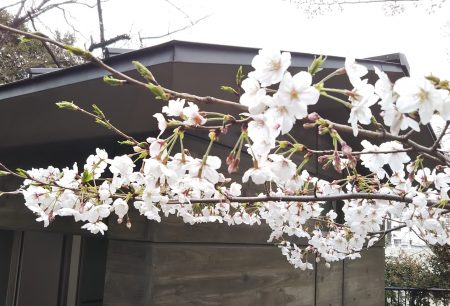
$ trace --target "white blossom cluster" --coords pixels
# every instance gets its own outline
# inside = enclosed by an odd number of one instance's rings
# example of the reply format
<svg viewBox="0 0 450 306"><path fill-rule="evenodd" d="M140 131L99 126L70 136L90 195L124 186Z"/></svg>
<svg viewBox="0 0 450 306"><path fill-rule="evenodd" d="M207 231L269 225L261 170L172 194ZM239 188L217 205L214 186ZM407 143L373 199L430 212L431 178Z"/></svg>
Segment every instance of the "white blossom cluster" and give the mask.
<svg viewBox="0 0 450 306"><path fill-rule="evenodd" d="M319 114L309 112L307 107L317 103L321 94L327 91L323 84L313 84L313 74L303 71L292 76L287 70L291 61L290 53L262 49L252 62L254 69L241 84L244 93L240 97L240 103L249 109L238 120L228 115L201 111L197 105L184 99L170 100L160 113L155 114L160 132L158 138L151 138L133 148L136 153L110 158L104 150L97 149L96 154L89 156L81 172L76 165L62 170L52 167L27 171L22 190L28 208L33 211L46 226L57 216L71 216L77 221L86 222L82 227L94 233L104 233L107 229L104 219L115 213L120 223L127 218L130 205L150 220L160 221L163 216L176 215L186 223L219 222L231 225L247 224L252 225L266 223L272 230L269 241L277 244L290 263L301 269L311 269L314 261L323 260L328 263L346 258L357 258L363 249L371 246L382 238L385 220L389 220L417 231L422 238L433 244L450 244L449 226L446 217L450 184L450 168L444 163L432 168L424 166L424 155L411 154L412 148L399 140L376 142L362 136L360 124L369 127L373 122L372 107L378 104L386 128L393 137L410 130L418 131L436 114L450 121L450 96L448 90L440 89L428 79L404 77L392 83L384 72L375 67L379 80L373 85L363 78L368 72L367 68L350 59L345 62L345 71L353 88L349 90L340 89L335 91L348 96L340 102L350 109L348 121L354 136L361 138L362 151L355 155L341 135ZM222 166L222 159L209 154L211 146L217 141L220 134L215 127L210 133L210 144L202 159L191 157L182 145L185 129L207 127L218 118L225 124L239 123L243 131L226 161L230 173L238 171L241 150L246 150L253 160L253 166L242 173L242 183L250 182L262 188L257 199L246 200L241 195L241 185L219 172ZM314 152L292 138L289 133L299 119L317 128L324 137L328 135L333 143L334 153ZM314 154L324 166L331 165L343 174L342 180L326 181L312 175L302 168ZM396 199L345 198L335 203L342 208L343 220L338 219L338 209L325 211L325 199L360 194L392 196ZM299 165L293 159L294 154L303 157ZM162 138L166 130L174 130L170 137ZM310 196L309 200L299 201L294 197ZM182 147L178 151L173 148L178 141ZM131 159L140 153L140 160Z"/></svg>

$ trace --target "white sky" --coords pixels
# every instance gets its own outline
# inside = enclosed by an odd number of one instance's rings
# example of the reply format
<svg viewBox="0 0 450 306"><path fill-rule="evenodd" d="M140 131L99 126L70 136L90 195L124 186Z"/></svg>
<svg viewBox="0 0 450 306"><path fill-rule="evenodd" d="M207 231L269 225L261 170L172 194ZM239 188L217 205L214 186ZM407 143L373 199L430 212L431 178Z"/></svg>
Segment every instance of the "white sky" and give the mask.
<svg viewBox="0 0 450 306"><path fill-rule="evenodd" d="M433 74L450 79L450 1L446 0L440 9L431 14L426 12L427 4L434 0L421 0L425 3L417 7L408 6L402 14L387 17L381 4L346 5L343 12L336 11L322 16L308 17L287 0L170 0L184 10L194 21L209 14L210 16L192 27L161 39L145 40L145 46L152 45L174 39L241 46L262 47L270 45L283 50L331 55L352 55L360 58L398 52L406 53L413 74ZM108 0L103 6L106 38L112 37L118 34L129 33L134 39L131 47L139 48L138 33L142 36L157 36L185 26L190 22L181 12L163 0ZM98 42L98 31L96 10L88 9L72 6L69 11L71 23L83 35L78 34L78 44L89 46L91 34ZM60 11L44 15L40 20L51 29L62 28L70 30L65 24ZM122 42L116 47L130 47ZM0 0L5 3L10 0Z"/></svg>

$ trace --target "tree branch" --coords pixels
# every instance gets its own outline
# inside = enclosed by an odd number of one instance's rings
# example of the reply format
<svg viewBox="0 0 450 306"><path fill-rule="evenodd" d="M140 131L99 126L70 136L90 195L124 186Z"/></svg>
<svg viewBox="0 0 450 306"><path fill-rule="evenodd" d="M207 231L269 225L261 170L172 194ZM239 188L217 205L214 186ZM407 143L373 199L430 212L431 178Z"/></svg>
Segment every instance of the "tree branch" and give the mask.
<svg viewBox="0 0 450 306"><path fill-rule="evenodd" d="M103 48L109 45L119 41L122 40L129 40L131 39L129 35L127 34L122 34L117 36L102 42L96 43L91 43L91 44L88 50L92 52L94 50L98 48Z"/></svg>
<svg viewBox="0 0 450 306"><path fill-rule="evenodd" d="M47 44L46 42L42 41L41 42L41 43L46 50L47 52L50 56L55 64L58 68L61 68L61 65L57 59L55 54L54 53ZM36 32L38 31L35 25L34 20L30 13L28 12L31 23L33 28Z"/></svg>
<svg viewBox="0 0 450 306"><path fill-rule="evenodd" d="M274 196L252 197L228 197L226 201L240 203L252 203L274 201L299 202L313 202L347 200L382 200L409 203L413 202L412 198L395 195L376 193L352 193L348 194L345 194L321 196L310 195L294 196L284 196L278 197ZM223 199L190 199L190 203L207 204L212 204L225 202ZM450 204L440 205L436 202L429 200L427 202L427 206L431 207L439 205L439 207L446 210L450 210ZM180 203L172 201L171 204L180 204Z"/></svg>
<svg viewBox="0 0 450 306"><path fill-rule="evenodd" d="M432 151L435 151L437 149L440 144L440 143L445 135L449 126L450 126L450 121L447 121L440 135L437 140L436 140L431 148Z"/></svg>
<svg viewBox="0 0 450 306"><path fill-rule="evenodd" d="M2 7L1 6L0 11L1 11L5 10L11 7L13 7L17 5L22 3L25 0L20 0L18 1Z"/></svg>
<svg viewBox="0 0 450 306"><path fill-rule="evenodd" d="M209 15L207 15L197 20L190 24L172 31L168 32L169 33L154 36L150 36L140 37L140 40L142 44L142 40L152 39L156 39L168 36L169 35L182 31L188 28L193 26L203 20L211 16Z"/></svg>
<svg viewBox="0 0 450 306"><path fill-rule="evenodd" d="M385 235L391 232L396 231L398 230L406 227L406 224L402 224L404 225L400 225L396 227L395 227L385 230L373 232L368 233L371 235L377 235L381 234Z"/></svg>
<svg viewBox="0 0 450 306"><path fill-rule="evenodd" d="M190 17L186 12L176 5L171 1L170 0L166 0L164 1L168 3L172 6L182 14L184 15L186 19L188 19L192 26L193 24L194 26L194 23Z"/></svg>
<svg viewBox="0 0 450 306"><path fill-rule="evenodd" d="M434 160L437 162L447 164L447 161L444 155L431 149L433 148L423 146L413 141L404 135L402 136L398 135L394 135L390 133L383 131L374 131L358 128L358 134L367 138L378 139L382 139L393 140L398 141L409 146L418 151L422 153L429 158ZM353 130L351 126L336 123L329 120L326 121L330 128L333 128L338 131L346 133L353 133Z"/></svg>
<svg viewBox="0 0 450 306"><path fill-rule="evenodd" d="M220 99L208 96L203 97L186 93L181 93L162 87L161 87L164 92L170 96L170 98L181 98L195 103L214 104L219 104L236 108L241 110L248 111L247 107L239 103L227 100ZM96 57L86 50L84 58L109 72L113 75L126 81L129 83L148 89L147 84L131 77L107 65L100 59ZM47 42L59 47L67 50L68 46L47 37L45 37L23 31L1 24L0 25L0 29L22 35L29 38Z"/></svg>

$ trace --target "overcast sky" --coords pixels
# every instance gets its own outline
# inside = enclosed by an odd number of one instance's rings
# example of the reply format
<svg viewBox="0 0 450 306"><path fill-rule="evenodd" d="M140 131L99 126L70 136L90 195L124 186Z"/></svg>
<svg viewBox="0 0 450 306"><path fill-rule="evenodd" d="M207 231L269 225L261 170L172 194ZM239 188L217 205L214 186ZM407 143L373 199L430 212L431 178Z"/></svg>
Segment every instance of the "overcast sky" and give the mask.
<svg viewBox="0 0 450 306"><path fill-rule="evenodd" d="M181 12L164 0L109 0L103 4L106 38L127 32L134 38L131 47L139 47L138 36L158 36L183 27L203 17L209 16L192 27L161 39L144 40L146 46L174 39L241 46L262 47L270 45L283 50L332 55L353 55L360 58L398 52L406 53L413 74L427 74L431 72L437 75L450 78L450 1L445 1L442 7L432 13L427 12L428 4L437 0L422 0L423 4L416 7L409 5L403 13L392 16L385 14L386 6L377 3L373 4L345 5L343 12L336 11L320 16L307 16L302 9L285 0L228 0L224 1L210 0L170 0L188 15L189 19ZM71 6L69 19L78 31L78 44L89 46L91 34L98 41L97 11ZM62 28L70 30L65 24L60 12L45 14L40 20L51 29ZM130 47L130 44L118 43L117 47Z"/></svg>

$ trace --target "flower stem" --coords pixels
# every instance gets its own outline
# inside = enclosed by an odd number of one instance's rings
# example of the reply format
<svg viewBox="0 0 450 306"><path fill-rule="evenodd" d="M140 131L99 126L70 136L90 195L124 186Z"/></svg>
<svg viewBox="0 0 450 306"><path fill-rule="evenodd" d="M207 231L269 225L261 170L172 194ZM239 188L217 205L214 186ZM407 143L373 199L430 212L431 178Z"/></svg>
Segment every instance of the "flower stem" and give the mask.
<svg viewBox="0 0 450 306"><path fill-rule="evenodd" d="M335 101L341 104L350 109L351 107L351 103L348 102L334 96L328 95L327 93L323 92L321 92L320 95L326 97Z"/></svg>

